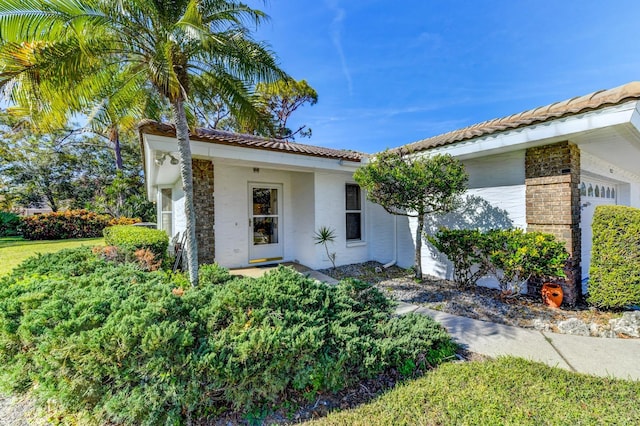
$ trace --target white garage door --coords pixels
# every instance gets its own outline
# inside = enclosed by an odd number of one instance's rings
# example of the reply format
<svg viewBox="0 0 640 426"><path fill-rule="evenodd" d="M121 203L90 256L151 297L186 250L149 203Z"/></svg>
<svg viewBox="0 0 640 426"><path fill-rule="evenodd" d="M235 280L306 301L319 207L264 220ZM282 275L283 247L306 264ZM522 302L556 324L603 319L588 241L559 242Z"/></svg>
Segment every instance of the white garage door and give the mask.
<svg viewBox="0 0 640 426"><path fill-rule="evenodd" d="M592 230L591 225L595 208L600 205L617 205L618 189L615 183L592 179L585 177L580 184L581 204L581 233L582 255L581 261L582 271L583 293L586 291L586 285L589 275L589 270L591 258L592 236Z"/></svg>

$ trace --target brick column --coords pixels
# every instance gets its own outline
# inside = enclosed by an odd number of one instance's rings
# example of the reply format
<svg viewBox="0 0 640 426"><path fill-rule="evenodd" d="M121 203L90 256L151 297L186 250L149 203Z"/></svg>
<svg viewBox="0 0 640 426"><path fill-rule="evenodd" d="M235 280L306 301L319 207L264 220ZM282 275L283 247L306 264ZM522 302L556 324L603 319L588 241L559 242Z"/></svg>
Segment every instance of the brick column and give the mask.
<svg viewBox="0 0 640 426"><path fill-rule="evenodd" d="M581 257L580 202L579 184L580 180L580 151L575 144L566 141L549 145L527 149L525 158L526 210L527 231L538 231L552 234L565 243L566 248L570 256L569 261L565 270L567 277L557 282L562 286L564 294L563 304L575 305L581 297L581 271L580 267ZM539 293L541 283L530 282L529 291Z"/></svg>
<svg viewBox="0 0 640 426"><path fill-rule="evenodd" d="M193 170L194 206L196 218L196 238L198 245L198 260L199 264L205 264L213 263L215 259L215 241L214 226L215 222L214 183L214 170L213 163L208 160L193 159L192 164Z"/></svg>

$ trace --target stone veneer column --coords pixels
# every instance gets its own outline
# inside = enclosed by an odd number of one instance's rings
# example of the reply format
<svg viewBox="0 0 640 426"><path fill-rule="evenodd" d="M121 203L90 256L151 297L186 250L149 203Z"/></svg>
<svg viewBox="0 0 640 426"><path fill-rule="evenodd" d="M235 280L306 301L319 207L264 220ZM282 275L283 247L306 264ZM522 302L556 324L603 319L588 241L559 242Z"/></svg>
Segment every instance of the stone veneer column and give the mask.
<svg viewBox="0 0 640 426"><path fill-rule="evenodd" d="M213 263L215 259L215 239L214 226L215 222L214 183L214 170L213 163L208 160L193 159L192 163L193 171L194 205L196 220L196 238L198 246L198 264Z"/></svg>
<svg viewBox="0 0 640 426"><path fill-rule="evenodd" d="M526 204L527 231L538 231L552 234L565 243L570 256L566 269L566 278L558 282L562 286L564 294L563 304L573 305L581 298L581 266L580 195L579 191L580 175L580 152L576 144L566 141L525 150ZM538 292L542 283L530 282L529 291Z"/></svg>

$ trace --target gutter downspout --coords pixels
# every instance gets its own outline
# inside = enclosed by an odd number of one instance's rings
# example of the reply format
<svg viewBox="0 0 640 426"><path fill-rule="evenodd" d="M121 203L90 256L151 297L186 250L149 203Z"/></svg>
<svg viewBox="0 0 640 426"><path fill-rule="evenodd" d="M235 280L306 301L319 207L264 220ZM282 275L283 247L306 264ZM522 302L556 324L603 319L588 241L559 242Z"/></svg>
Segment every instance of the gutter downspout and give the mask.
<svg viewBox="0 0 640 426"><path fill-rule="evenodd" d="M394 244L394 257L392 261L388 263L383 265L383 268L386 269L396 264L397 260L397 253L398 249L397 238L397 215L393 215L394 219L394 236L393 240Z"/></svg>

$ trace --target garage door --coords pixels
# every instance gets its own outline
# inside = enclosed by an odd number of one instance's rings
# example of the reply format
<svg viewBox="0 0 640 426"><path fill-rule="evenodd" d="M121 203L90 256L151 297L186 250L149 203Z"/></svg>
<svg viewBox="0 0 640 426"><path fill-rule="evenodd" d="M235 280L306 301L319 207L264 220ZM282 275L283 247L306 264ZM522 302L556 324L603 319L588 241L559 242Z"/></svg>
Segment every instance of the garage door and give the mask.
<svg viewBox="0 0 640 426"><path fill-rule="evenodd" d="M581 260L582 270L583 294L586 290L586 285L589 275L589 270L591 259L592 235L592 227L593 215L596 207L600 205L617 205L618 190L615 183L594 179L584 178L580 185L581 203L581 238L582 256Z"/></svg>

